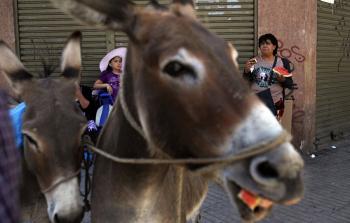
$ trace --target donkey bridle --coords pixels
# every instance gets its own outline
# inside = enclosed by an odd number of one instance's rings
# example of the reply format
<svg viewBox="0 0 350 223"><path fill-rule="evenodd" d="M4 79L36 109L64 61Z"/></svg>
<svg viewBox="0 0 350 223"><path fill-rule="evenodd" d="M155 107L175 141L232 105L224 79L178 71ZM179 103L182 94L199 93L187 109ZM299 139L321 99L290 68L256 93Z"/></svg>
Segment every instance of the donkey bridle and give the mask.
<svg viewBox="0 0 350 223"><path fill-rule="evenodd" d="M44 189L41 189L42 194L43 193L46 193L50 191L54 188L58 186L60 184L66 182L75 177L79 174L81 170L80 171L80 167L78 170L59 180L55 182L49 186Z"/></svg>

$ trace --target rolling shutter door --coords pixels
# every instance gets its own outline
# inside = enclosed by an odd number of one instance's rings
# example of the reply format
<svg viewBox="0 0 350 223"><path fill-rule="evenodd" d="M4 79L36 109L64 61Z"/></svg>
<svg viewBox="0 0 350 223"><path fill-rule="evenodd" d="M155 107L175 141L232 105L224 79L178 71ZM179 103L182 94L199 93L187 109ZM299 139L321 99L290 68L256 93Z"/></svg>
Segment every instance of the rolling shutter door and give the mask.
<svg viewBox="0 0 350 223"><path fill-rule="evenodd" d="M316 122L316 143L323 145L329 143L333 140L342 139L350 134L350 89L349 85L350 81L350 10L350 0L343 0L333 5L318 1L318 14L317 65L317 77Z"/></svg>
<svg viewBox="0 0 350 223"><path fill-rule="evenodd" d="M107 51L106 32L88 28L81 25L69 16L64 14L60 10L53 7L49 0L17 0L18 32L20 58L29 71L35 75L43 70L42 67L41 57L45 58L50 64L57 68L52 76L58 76L60 73L60 58L65 41L72 32L76 30L81 30L83 34L82 49L82 58L83 64L82 79L82 83L91 86L99 74L98 63Z"/></svg>
<svg viewBox="0 0 350 223"><path fill-rule="evenodd" d="M244 65L244 62L254 55L255 31L255 13L254 0L195 0L196 8L196 13L201 22L208 28L215 33L233 44L239 52L239 56L238 61L242 70ZM127 38L124 33L116 32L115 35L115 43L116 47L125 46L127 45ZM135 3L142 5L146 5L148 1L135 0ZM171 1L163 0L158 1L165 5Z"/></svg>
<svg viewBox="0 0 350 223"><path fill-rule="evenodd" d="M196 0L196 5L197 15L207 28L208 28L212 31L227 41L231 42L236 48L239 54L238 61L241 69L243 69L243 65L250 57L254 56L255 31L254 26L254 0Z"/></svg>
<svg viewBox="0 0 350 223"><path fill-rule="evenodd" d="M55 66L59 66L59 60L64 43L71 32L79 29L83 32L82 52L83 58L83 70L82 83L91 86L99 75L98 64L100 60L107 52L115 47L127 46L128 39L124 33L97 30L81 25L69 16L54 8L48 0L17 0L18 32L20 58L28 69L34 74L41 71L42 67L40 57L42 56L51 62ZM204 25L227 41L232 42L239 52L239 60L241 69L245 61L254 54L255 31L254 24L254 0L197 0L196 5L197 15ZM136 4L145 5L148 1L135 0ZM160 0L161 4L166 4L171 1L165 0ZM54 76L59 76L59 69L55 70Z"/></svg>

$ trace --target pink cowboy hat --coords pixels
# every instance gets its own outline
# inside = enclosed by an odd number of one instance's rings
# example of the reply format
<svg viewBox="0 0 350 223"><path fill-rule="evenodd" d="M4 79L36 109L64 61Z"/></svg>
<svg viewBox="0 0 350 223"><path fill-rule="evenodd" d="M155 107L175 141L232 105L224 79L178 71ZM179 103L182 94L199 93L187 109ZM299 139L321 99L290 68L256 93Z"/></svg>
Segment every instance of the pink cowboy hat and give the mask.
<svg viewBox="0 0 350 223"><path fill-rule="evenodd" d="M123 47L121 47L113 50L106 54L102 59L99 64L100 71L102 72L106 70L108 66L110 60L117 56L121 57L122 59L122 70L124 70L125 62L126 58L127 48Z"/></svg>

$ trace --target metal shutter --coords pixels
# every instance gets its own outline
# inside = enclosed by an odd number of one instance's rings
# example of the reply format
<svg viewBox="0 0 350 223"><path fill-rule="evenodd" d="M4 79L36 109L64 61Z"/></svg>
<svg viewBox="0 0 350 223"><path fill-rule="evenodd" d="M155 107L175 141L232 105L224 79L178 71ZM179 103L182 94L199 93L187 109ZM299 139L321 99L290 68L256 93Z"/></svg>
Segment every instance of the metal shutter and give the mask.
<svg viewBox="0 0 350 223"><path fill-rule="evenodd" d="M242 70L245 62L254 55L255 42L255 7L254 0L195 0L196 13L201 22L212 31L226 40L234 44L239 53L238 61ZM115 40L115 47L126 46L128 40L124 33L116 32L114 42ZM135 2L140 5L146 5L149 1L141 0L136 0ZM159 0L160 3L165 5L169 3L169 0Z"/></svg>
<svg viewBox="0 0 350 223"><path fill-rule="evenodd" d="M106 32L88 28L81 25L70 17L64 14L59 10L53 7L49 0L17 0L18 32L19 47L20 58L29 71L35 74L42 71L41 56L47 59L53 66L58 66L53 76L59 76L59 62L63 46L68 36L75 30L81 30L83 34L82 48L83 62L82 83L91 86L99 74L98 64L100 59L105 55L107 51Z"/></svg>
<svg viewBox="0 0 350 223"><path fill-rule="evenodd" d="M238 61L241 69L243 69L243 65L250 57L254 56L255 36L255 30L254 25L255 19L254 0L196 0L196 5L197 15L207 28L208 28L212 31L227 41L231 42L235 46L239 53Z"/></svg>
<svg viewBox="0 0 350 223"><path fill-rule="evenodd" d="M17 0L18 29L19 51L21 59L31 72L36 73L41 70L40 54L49 59L54 65L58 65L58 63L62 48L66 39L73 30L81 30L83 33L82 52L83 56L83 74L82 83L91 86L99 75L98 64L101 58L109 51L116 47L127 46L128 39L125 34L119 32L101 31L80 25L74 20L57 9L53 8L49 0ZM196 5L197 14L200 20L211 30L226 40L232 42L239 52L239 61L241 69L245 61L250 57L254 55L255 31L254 24L254 0L197 0ZM149 1L141 0L136 0L136 4L145 5ZM160 4L167 4L170 0L160 0ZM56 77L59 73L58 70L54 74Z"/></svg>
<svg viewBox="0 0 350 223"><path fill-rule="evenodd" d="M317 73L316 84L317 88L316 109L316 143L323 145L329 143L333 140L342 139L350 134L350 90L349 86L350 80L350 0L336 1L335 5L330 4L318 1L318 8L317 17L318 21L317 48Z"/></svg>

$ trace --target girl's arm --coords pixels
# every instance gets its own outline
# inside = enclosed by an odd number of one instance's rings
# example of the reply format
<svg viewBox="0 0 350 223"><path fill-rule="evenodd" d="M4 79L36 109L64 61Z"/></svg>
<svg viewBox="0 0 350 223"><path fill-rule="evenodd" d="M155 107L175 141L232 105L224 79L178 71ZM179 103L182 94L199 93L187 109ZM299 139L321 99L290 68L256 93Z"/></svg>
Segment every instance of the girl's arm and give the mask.
<svg viewBox="0 0 350 223"><path fill-rule="evenodd" d="M109 94L112 94L113 90L111 86L107 83L104 83L99 79L95 81L93 88L96 89L104 89L106 88Z"/></svg>

